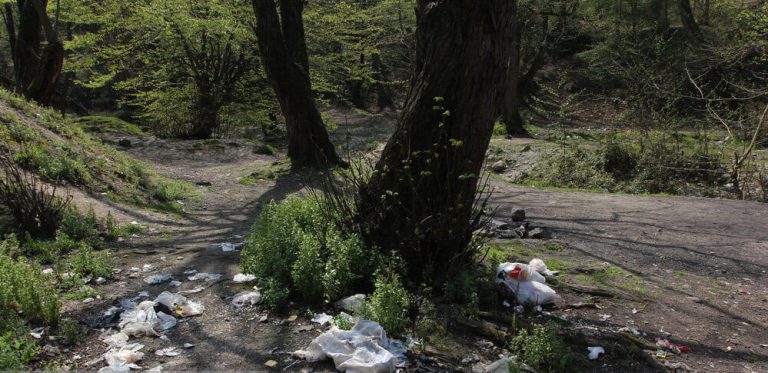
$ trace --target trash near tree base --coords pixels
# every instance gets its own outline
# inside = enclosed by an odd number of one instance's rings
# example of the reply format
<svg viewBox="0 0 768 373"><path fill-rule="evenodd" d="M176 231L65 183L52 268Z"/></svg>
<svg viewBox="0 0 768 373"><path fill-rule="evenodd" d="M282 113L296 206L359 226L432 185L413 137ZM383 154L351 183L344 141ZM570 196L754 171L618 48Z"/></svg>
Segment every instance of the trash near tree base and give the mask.
<svg viewBox="0 0 768 373"><path fill-rule="evenodd" d="M510 301L515 300L517 304L529 304L542 305L554 303L556 300L556 292L547 285L544 275L553 275L558 272L549 271L542 259L534 258L528 265L520 263L503 263L499 265L497 272L496 281L500 295L505 299Z"/></svg>
<svg viewBox="0 0 768 373"><path fill-rule="evenodd" d="M294 356L313 362L331 358L337 370L344 372L357 373L375 373L394 372L398 364L398 355L403 355L404 345L388 339L384 330L377 322L366 320L359 320L350 331L341 330L335 327L315 338L306 349L294 352Z"/></svg>
<svg viewBox="0 0 768 373"><path fill-rule="evenodd" d="M250 306L255 305L261 302L262 297L259 291L244 291L235 295L232 300L232 304L236 307Z"/></svg>

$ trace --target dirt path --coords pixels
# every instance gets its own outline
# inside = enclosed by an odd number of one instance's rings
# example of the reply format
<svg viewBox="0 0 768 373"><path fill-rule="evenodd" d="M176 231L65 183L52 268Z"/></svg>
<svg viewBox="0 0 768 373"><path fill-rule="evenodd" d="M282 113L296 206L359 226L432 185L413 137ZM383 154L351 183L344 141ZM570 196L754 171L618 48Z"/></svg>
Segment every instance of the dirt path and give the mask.
<svg viewBox="0 0 768 373"><path fill-rule="evenodd" d="M566 243L571 257L584 262L598 261L611 263L643 279L648 289L650 303L639 312L632 314L633 305L627 302L611 304L598 312L584 313L579 316L598 321L602 314L611 314L608 325L637 327L651 335L662 337L690 347L691 352L674 357L701 371L728 372L768 371L768 274L768 205L757 203L714 199L669 197L651 197L530 189L499 183L493 200L499 207L499 216L509 215L511 206L524 207L530 220L551 230L555 239Z"/></svg>
<svg viewBox="0 0 768 373"><path fill-rule="evenodd" d="M553 231L555 239L568 245L565 254L577 262L599 261L612 263L642 278L650 289L650 302L634 314L635 302L604 301L602 310L578 312L574 316L613 326L635 325L652 336L658 335L690 346L691 352L675 358L701 371L727 372L768 371L766 329L768 325L768 206L759 204L707 199L643 197L528 189L497 181L493 202L499 206L501 218L514 206L526 208L530 220ZM121 299L134 297L141 291L149 291L151 299L163 291L189 290L203 283L188 281L183 272L188 269L223 274L225 280L208 284L207 290L189 297L202 300L206 312L200 317L185 319L167 333L169 341L146 337L139 340L148 347L142 366L150 368L160 365L166 370L262 370L267 360L277 360L281 370L297 371L309 364L291 359L289 352L303 347L322 330L318 326L307 331L306 309L295 308L283 315L270 315L267 323L259 320L268 313L257 308L238 309L229 304L231 296L248 287L228 281L239 271L239 252L224 252L214 244L224 242L241 243L261 206L273 199L278 200L306 185L310 175L289 173L274 180L248 185L237 182L243 177L268 168L279 158L255 154L242 142L200 148L192 141L139 141L128 151L167 177L210 185L199 187L200 198L184 203L188 215L162 222L141 221L162 233L133 239L118 255L118 267L123 269L115 281L99 288L104 297L84 308L74 307L83 315L97 315ZM92 332L90 342L73 352L82 355L81 364L102 354L106 348ZM177 289L167 284L148 286L141 279L147 275L169 273L184 283ZM349 124L337 119L342 125L336 132L336 141L357 137L362 121ZM170 346L180 347L186 342L196 346L175 357L157 357L152 352ZM151 264L156 269L131 278L130 268ZM313 371L333 371L331 364L316 364ZM377 142L386 139L387 130L374 133ZM299 319L290 323L286 318L289 314L299 314ZM600 320L600 314L611 314L610 320ZM80 369L100 369L101 363Z"/></svg>

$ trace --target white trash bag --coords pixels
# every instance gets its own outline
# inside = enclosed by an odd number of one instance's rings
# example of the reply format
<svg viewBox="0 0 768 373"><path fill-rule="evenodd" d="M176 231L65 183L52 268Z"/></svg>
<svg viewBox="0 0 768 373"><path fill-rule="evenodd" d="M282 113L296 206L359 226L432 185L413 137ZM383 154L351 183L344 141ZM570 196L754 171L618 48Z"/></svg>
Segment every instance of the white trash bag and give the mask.
<svg viewBox="0 0 768 373"><path fill-rule="evenodd" d="M346 331L333 327L328 331L315 338L310 344L307 349L294 352L294 355L312 362L330 358L334 361L335 367L340 371L350 373L387 373L395 371L397 364L397 357L387 349L390 343L383 328L377 322L366 320L359 320L351 331Z"/></svg>
<svg viewBox="0 0 768 373"><path fill-rule="evenodd" d="M496 280L499 290L503 297L508 298L515 297L518 304L525 304L530 303L536 305L541 305L554 303L556 299L556 292L548 286L547 287L545 278L538 272L531 269L531 266L519 263L501 263L498 268ZM533 263L535 267L541 268L542 262L540 266L538 263ZM545 264L543 269L546 270Z"/></svg>

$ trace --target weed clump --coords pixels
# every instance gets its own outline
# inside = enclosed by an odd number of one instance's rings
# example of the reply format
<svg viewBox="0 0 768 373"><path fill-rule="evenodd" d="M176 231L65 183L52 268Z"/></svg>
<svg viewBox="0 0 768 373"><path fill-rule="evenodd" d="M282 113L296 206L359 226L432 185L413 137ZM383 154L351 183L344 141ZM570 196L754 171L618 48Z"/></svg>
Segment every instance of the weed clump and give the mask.
<svg viewBox="0 0 768 373"><path fill-rule="evenodd" d="M557 333L557 329L551 325L535 325L531 331L524 329L520 330L519 334L515 336L511 343L511 349L518 357L520 361L528 365L537 371L542 372L562 372L569 371L569 367L573 361L573 355L563 340Z"/></svg>
<svg viewBox="0 0 768 373"><path fill-rule="evenodd" d="M271 202L264 208L246 241L246 245L242 253L242 267L245 272L256 275L263 292L264 300L268 306L277 307L283 304L291 294L299 295L306 302L334 301L346 295L355 289L366 285L359 281L363 273L367 273L375 261L365 256L362 242L355 234L344 235L326 215L323 203L314 198L306 197L290 197L279 203Z"/></svg>

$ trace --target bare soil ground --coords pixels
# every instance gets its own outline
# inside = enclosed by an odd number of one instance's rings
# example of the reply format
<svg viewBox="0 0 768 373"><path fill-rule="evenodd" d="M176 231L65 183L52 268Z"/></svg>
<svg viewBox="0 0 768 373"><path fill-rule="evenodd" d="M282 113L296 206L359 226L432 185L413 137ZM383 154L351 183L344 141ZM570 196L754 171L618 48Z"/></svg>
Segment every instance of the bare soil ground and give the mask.
<svg viewBox="0 0 768 373"><path fill-rule="evenodd" d="M497 179L493 199L500 218L507 218L513 207L525 207L530 221L553 232L553 240L498 241L508 259L528 260L539 255L546 261L559 260L562 268L561 285L556 288L566 303L587 302L599 304L600 309L556 310L580 328L637 327L651 343L658 336L689 347L689 352L669 357L669 361L682 362L699 371L726 372L768 372L768 232L768 207L762 204L712 199L645 197L522 188ZM168 341L147 337L139 338L147 353L141 365L148 369L160 365L166 370L266 370L265 361L275 359L279 370L297 371L310 366L316 371L334 371L331 363L311 364L290 358L290 352L304 347L323 329L309 321L306 308L297 305L284 314L270 314L258 307L237 309L230 304L230 296L248 287L230 281L239 270L239 252L224 252L214 244L241 241L263 205L273 199L279 200L309 184L313 175L307 172L281 174L275 180L238 184L239 179L270 167L283 156L255 155L244 141L234 141L201 147L193 142L134 138L134 146L126 150L166 177L211 185L199 187L199 199L185 202L186 215L177 217L135 213L134 218L156 233L129 239L117 252L117 267L123 269L113 281L98 287L102 299L86 304L70 301L64 309L71 316L93 321L107 308L146 290L152 299L164 290L188 290L204 283L205 291L188 297L202 300L206 310L202 316L185 319L167 333ZM392 124L374 126L378 118L357 118L336 114L335 142L367 147L386 140ZM461 336L458 360L435 359L434 371L455 369L469 371L474 363L493 361L505 346L492 347L475 336ZM65 353L66 360L80 354L79 369L97 370L105 364L83 365L107 350L93 330L85 343ZM651 365L607 360L593 363L588 369L602 372L655 370ZM596 297L569 290L563 284L579 281L616 291L617 297ZM178 289L165 284L148 286L141 280L147 275L167 273L184 282ZM223 280L210 283L187 281L186 269L224 274ZM581 268L604 268L605 262L622 270L620 277L592 277ZM180 347L187 342L196 346L175 357L158 357L152 351L167 347ZM151 264L155 269L132 278L130 268ZM545 249L547 243L560 243L564 249ZM287 321L289 315L298 315L296 321Z"/></svg>

